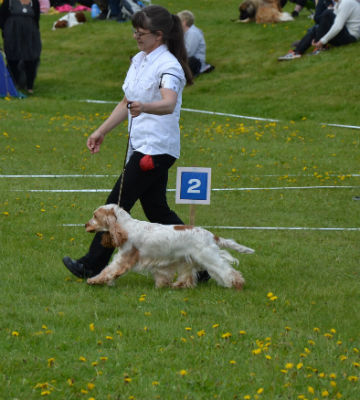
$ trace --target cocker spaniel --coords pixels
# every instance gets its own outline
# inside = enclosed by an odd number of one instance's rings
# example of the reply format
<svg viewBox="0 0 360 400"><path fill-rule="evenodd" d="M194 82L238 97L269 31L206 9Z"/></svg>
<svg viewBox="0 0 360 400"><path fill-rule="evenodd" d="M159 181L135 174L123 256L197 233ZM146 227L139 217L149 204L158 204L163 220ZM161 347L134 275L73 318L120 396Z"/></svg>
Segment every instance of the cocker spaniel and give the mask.
<svg viewBox="0 0 360 400"><path fill-rule="evenodd" d="M237 22L241 22L245 23L249 22L254 21L258 24L271 23L293 21L293 17L288 13L282 11L281 4L281 0L244 0L239 6L239 10L240 14Z"/></svg>
<svg viewBox="0 0 360 400"><path fill-rule="evenodd" d="M133 219L126 211L114 204L98 207L93 216L85 226L87 232L103 232L103 247L117 247L118 251L111 262L97 275L87 280L88 284L112 284L114 280L131 270L138 272L148 272L152 274L157 288L167 286L175 288L191 288L196 286L198 271L207 270L211 276L221 286L242 290L245 281L240 272L233 268L230 264L238 264L238 260L221 248L229 248L241 253L254 253L253 249L241 245L233 240L218 237L203 228L184 225L165 225Z"/></svg>

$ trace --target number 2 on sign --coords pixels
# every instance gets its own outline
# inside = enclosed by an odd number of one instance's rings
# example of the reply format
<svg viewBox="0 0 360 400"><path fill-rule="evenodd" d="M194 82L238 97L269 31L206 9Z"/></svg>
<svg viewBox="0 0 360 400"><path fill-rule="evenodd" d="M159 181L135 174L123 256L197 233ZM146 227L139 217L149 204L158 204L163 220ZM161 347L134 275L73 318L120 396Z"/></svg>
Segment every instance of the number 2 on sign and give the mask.
<svg viewBox="0 0 360 400"><path fill-rule="evenodd" d="M200 189L198 189L201 185L201 181L198 179L191 179L188 181L189 185L187 192L191 194L196 194L200 193Z"/></svg>

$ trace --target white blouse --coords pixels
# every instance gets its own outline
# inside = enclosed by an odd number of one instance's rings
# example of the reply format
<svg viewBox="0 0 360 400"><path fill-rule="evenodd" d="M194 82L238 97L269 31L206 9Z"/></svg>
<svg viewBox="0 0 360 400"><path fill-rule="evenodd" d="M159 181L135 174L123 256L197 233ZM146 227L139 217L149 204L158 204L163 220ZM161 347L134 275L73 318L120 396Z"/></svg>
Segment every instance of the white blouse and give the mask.
<svg viewBox="0 0 360 400"><path fill-rule="evenodd" d="M122 87L125 95L128 101L139 101L143 103L148 103L161 100L160 86L164 76L172 77L168 82L172 81L173 87L165 86L176 91L178 95L176 105L172 114L162 115L157 115L146 113L142 113L131 120L131 116L129 112L130 144L131 144L128 156L135 150L145 154L153 155L162 154L168 154L176 158L180 157L180 133L179 122L182 99L182 92L186 82L184 72L180 64L174 55L169 52L166 45L162 45L148 54L140 51L133 59Z"/></svg>

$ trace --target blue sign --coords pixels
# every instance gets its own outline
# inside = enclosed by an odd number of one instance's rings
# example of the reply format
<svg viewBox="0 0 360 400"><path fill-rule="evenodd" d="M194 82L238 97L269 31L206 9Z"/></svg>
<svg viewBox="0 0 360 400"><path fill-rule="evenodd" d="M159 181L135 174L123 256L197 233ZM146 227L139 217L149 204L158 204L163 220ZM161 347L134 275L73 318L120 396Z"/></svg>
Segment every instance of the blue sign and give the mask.
<svg viewBox="0 0 360 400"><path fill-rule="evenodd" d="M176 203L191 204L210 204L211 169L211 168L184 167L177 169L177 178L176 199Z"/></svg>

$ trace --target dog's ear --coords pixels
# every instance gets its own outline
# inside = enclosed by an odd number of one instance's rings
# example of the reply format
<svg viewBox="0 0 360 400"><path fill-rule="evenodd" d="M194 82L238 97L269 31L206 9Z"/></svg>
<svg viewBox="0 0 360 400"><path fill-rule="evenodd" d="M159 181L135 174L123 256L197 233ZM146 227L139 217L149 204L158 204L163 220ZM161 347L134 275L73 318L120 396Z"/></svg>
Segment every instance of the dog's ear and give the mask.
<svg viewBox="0 0 360 400"><path fill-rule="evenodd" d="M128 236L126 231L122 229L120 224L118 223L115 212L112 208L111 210L108 210L108 214L107 215L109 231L111 238L112 242L115 246L116 247L120 247L128 240Z"/></svg>
<svg viewBox="0 0 360 400"><path fill-rule="evenodd" d="M128 240L128 236L126 231L122 230L120 225L118 223L114 223L116 224L111 225L109 231L111 238L112 242L115 246L116 247L120 247Z"/></svg>
<svg viewBox="0 0 360 400"><path fill-rule="evenodd" d="M101 240L101 245L106 248L115 248L116 246L114 242L113 244L112 238L109 232L103 232Z"/></svg>

